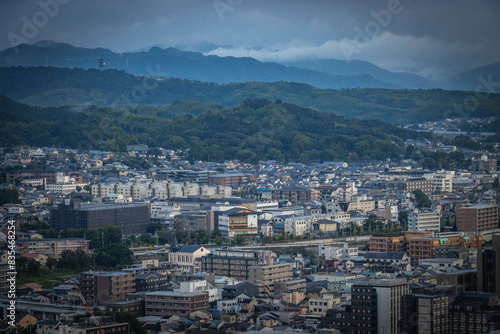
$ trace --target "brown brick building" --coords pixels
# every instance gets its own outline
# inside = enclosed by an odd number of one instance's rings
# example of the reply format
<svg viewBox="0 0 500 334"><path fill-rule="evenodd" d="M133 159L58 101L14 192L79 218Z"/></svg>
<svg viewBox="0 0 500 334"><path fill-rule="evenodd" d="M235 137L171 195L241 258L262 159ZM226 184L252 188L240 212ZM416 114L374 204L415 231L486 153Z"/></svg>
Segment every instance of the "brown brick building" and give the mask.
<svg viewBox="0 0 500 334"><path fill-rule="evenodd" d="M443 238L432 237L414 238L408 241L407 251L413 264L417 264L419 259L428 259L435 258L436 247L445 245L450 246L464 246L470 248L480 249L482 244L483 239L481 235L473 235L471 236L455 236Z"/></svg>
<svg viewBox="0 0 500 334"><path fill-rule="evenodd" d="M480 232L498 227L498 205L481 204L477 204L479 205L464 206L457 208L456 213L456 219L457 229L460 231L469 231L478 233Z"/></svg>
<svg viewBox="0 0 500 334"><path fill-rule="evenodd" d="M80 289L82 294L89 304L103 306L108 304L126 300L126 294L136 292L134 274L125 272L95 272L89 271L87 272L82 272L80 276Z"/></svg>
<svg viewBox="0 0 500 334"><path fill-rule="evenodd" d="M383 237L371 236L369 242L369 247L370 251L381 252L402 251L406 251L406 240L404 236L392 237Z"/></svg>

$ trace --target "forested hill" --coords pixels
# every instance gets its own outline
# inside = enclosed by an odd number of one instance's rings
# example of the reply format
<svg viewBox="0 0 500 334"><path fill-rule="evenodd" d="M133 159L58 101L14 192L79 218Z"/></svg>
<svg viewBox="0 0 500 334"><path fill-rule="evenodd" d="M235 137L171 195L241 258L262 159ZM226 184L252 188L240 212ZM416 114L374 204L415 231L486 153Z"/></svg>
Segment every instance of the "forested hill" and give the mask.
<svg viewBox="0 0 500 334"><path fill-rule="evenodd" d="M275 159L281 161L321 161L339 159L380 159L398 157L405 152L403 141L408 138L415 138L420 134L377 121L350 119L277 101L273 102L263 99L249 99L233 108L209 112L198 116L186 115L171 120L150 116L138 115L117 107L90 107L86 108L64 107L30 107L1 96L0 101L1 124L0 145L6 147L25 145L69 147L83 149L97 148L100 141L106 141L106 148L116 151L123 151L127 144L145 143L151 146L161 146L167 148L190 148L191 159L208 159L216 161L235 159L253 162L264 159Z"/></svg>
<svg viewBox="0 0 500 334"><path fill-rule="evenodd" d="M453 117L481 117L498 116L500 112L500 94L491 94L486 98L477 99L473 92L459 91L448 91L437 89L426 90L362 89L344 89L338 90L320 89L304 84L285 82L265 83L257 82L226 84L218 84L172 78L157 78L137 77L118 70L108 70L104 71L47 67L11 67L0 69L0 94L30 105L47 106L78 105L101 105L105 106L120 105L165 105L180 100L193 100L233 107L248 98L264 98L272 100L280 99L284 102L308 108L349 117L358 117L366 119L377 119L399 125L424 121L440 120ZM209 106L205 111L213 108Z"/></svg>

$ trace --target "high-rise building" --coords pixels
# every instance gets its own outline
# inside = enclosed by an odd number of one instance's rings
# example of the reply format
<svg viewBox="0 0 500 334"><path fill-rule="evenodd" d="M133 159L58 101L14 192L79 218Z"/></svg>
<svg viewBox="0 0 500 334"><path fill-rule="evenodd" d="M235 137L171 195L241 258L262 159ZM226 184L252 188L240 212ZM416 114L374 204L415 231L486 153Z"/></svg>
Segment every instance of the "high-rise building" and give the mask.
<svg viewBox="0 0 500 334"><path fill-rule="evenodd" d="M402 309L402 325L401 332L407 334L426 334L430 333L437 334L449 334L449 311L450 303L453 302L455 290L453 286L444 286L432 286L413 289L411 294L403 296L402 301L403 305Z"/></svg>
<svg viewBox="0 0 500 334"><path fill-rule="evenodd" d="M364 282L359 282L353 285L351 289L351 311L344 314L341 318L337 320L338 325L342 331L367 334L385 333L392 334L396 334L401 332L402 313L402 297L410 292L406 279L375 279Z"/></svg>
<svg viewBox="0 0 500 334"><path fill-rule="evenodd" d="M492 238L492 245L485 247L478 252L478 262L477 267L478 283L478 290L483 292L494 293L500 296L500 235L494 235Z"/></svg>

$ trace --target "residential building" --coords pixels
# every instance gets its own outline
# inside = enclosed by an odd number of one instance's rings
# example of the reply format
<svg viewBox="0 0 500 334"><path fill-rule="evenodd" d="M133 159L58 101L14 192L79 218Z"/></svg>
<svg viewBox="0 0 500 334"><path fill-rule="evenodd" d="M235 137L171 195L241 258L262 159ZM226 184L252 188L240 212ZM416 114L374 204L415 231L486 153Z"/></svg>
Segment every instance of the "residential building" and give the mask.
<svg viewBox="0 0 500 334"><path fill-rule="evenodd" d="M456 226L459 231L463 231L479 233L493 229L498 227L498 206L489 204L477 204L475 205L464 206L456 208Z"/></svg>
<svg viewBox="0 0 500 334"><path fill-rule="evenodd" d="M413 334L425 334L429 333L444 334L450 333L449 311L450 305L454 299L454 290L453 286L445 286L433 286L416 289L413 290L411 294L404 295L402 299L402 333Z"/></svg>
<svg viewBox="0 0 500 334"><path fill-rule="evenodd" d="M45 255L46 257L51 258L60 259L63 251L67 250L72 251L81 250L88 254L89 248L89 241L81 238L45 238L43 239L20 239L16 241L17 252L22 254L25 253L33 253Z"/></svg>
<svg viewBox="0 0 500 334"><path fill-rule="evenodd" d="M358 247L354 246L349 246L348 244L344 244L342 247L337 246L333 246L323 245L318 246L318 256L324 261L328 261L337 259L340 260L347 259L358 256Z"/></svg>
<svg viewBox="0 0 500 334"><path fill-rule="evenodd" d="M412 192L416 190L420 190L424 192L424 193L428 195L432 193L434 188L433 182L429 180L421 179L414 179L416 180L400 181L388 181L378 182L378 186L384 187L388 189L393 189L399 192Z"/></svg>
<svg viewBox="0 0 500 334"><path fill-rule="evenodd" d="M247 175L240 173L225 173L221 174L217 174L208 176L208 186L229 186L236 187L244 183L246 183L252 178ZM251 177L254 179L256 177Z"/></svg>
<svg viewBox="0 0 500 334"><path fill-rule="evenodd" d="M208 311L209 307L209 295L205 292L193 292L189 293L168 291L159 291L157 292L150 292L145 294L145 312L146 316L158 316L162 317L175 315L181 317L189 317L192 312L199 311Z"/></svg>
<svg viewBox="0 0 500 334"><path fill-rule="evenodd" d="M209 254L201 258L202 271L217 275L230 277L239 280L249 280L249 269L250 267L262 264L270 264L274 263L273 257L277 255L268 250L262 250L258 251L254 250L235 250L227 248L221 248L213 251Z"/></svg>
<svg viewBox="0 0 500 334"><path fill-rule="evenodd" d="M439 272L436 279L438 285L451 285L455 287L457 291L461 292L468 291L478 291L477 269L463 269L461 270L456 270L449 272Z"/></svg>
<svg viewBox="0 0 500 334"><path fill-rule="evenodd" d="M303 187L289 187L287 188L272 189L271 191L272 201L288 201L294 205L297 204L302 204L308 202L312 200L321 200L321 193L317 190L307 188Z"/></svg>
<svg viewBox="0 0 500 334"><path fill-rule="evenodd" d="M282 281L278 281L274 282L274 290L275 294L283 293L287 292L289 293L298 292L302 291L303 293L306 289L306 280L304 279L292 279L290 280Z"/></svg>
<svg viewBox="0 0 500 334"><path fill-rule="evenodd" d="M236 235L247 234L257 234L258 229L257 220L257 214L255 211L245 208L237 207L221 212L218 217L218 228L223 236L232 238Z"/></svg>
<svg viewBox="0 0 500 334"><path fill-rule="evenodd" d="M324 316L326 315L326 311L332 308L334 302L332 298L310 298L309 301L309 314L314 315Z"/></svg>
<svg viewBox="0 0 500 334"><path fill-rule="evenodd" d="M256 284L262 284L270 287L270 293L274 292L274 283L280 281L287 281L292 279L292 266L288 263L278 263L276 264L262 265L249 267L249 282Z"/></svg>
<svg viewBox="0 0 500 334"><path fill-rule="evenodd" d="M156 291L163 290L167 286L169 281L167 276L162 274L151 272L153 273L136 274L134 278L135 278L135 284L137 292L144 291Z"/></svg>
<svg viewBox="0 0 500 334"><path fill-rule="evenodd" d="M406 253L402 251L396 252L376 252L370 251L363 254L363 255L372 270L385 272L406 271L411 269L410 260Z"/></svg>
<svg viewBox="0 0 500 334"><path fill-rule="evenodd" d="M413 264L417 264L419 259L426 259L435 258L435 251L438 246L448 245L449 246L463 246L478 249L481 247L483 239L481 235L471 235L467 236L458 236L442 237L442 238L430 236L413 238L408 241L407 251Z"/></svg>
<svg viewBox="0 0 500 334"><path fill-rule="evenodd" d="M0 295L7 296L10 286L10 281L7 280L12 276L7 274L9 273L8 272L14 271L9 269L10 265L6 262L0 262Z"/></svg>
<svg viewBox="0 0 500 334"><path fill-rule="evenodd" d="M215 229L218 224L218 215L213 211L200 210L198 211L194 211L186 212L179 214L174 217L174 229L177 231L196 231L200 230L207 231L210 235Z"/></svg>
<svg viewBox="0 0 500 334"><path fill-rule="evenodd" d="M392 237L388 237L372 236L369 240L369 249L372 251L379 252L402 251L406 251L406 240L404 236Z"/></svg>
<svg viewBox="0 0 500 334"><path fill-rule="evenodd" d="M352 285L351 292L351 311L345 312L341 318L336 321L341 330L357 333L366 333L370 334L383 333L387 333L396 334L401 332L402 312L401 297L409 293L409 288L406 279L374 279L369 281L361 282Z"/></svg>
<svg viewBox="0 0 500 334"><path fill-rule="evenodd" d="M445 170L432 173L424 174L423 177L428 180L432 182L434 191L443 192L453 192L453 178L456 172L452 171L443 171Z"/></svg>
<svg viewBox="0 0 500 334"><path fill-rule="evenodd" d="M440 231L440 224L441 214L438 210L424 209L414 209L408 213L408 231Z"/></svg>
<svg viewBox="0 0 500 334"><path fill-rule="evenodd" d="M202 271L201 258L205 256L210 253L210 250L206 247L194 245L188 245L175 249L171 250L169 253L169 261L173 263L178 270L179 268L182 272L191 273L197 273Z"/></svg>
<svg viewBox="0 0 500 334"><path fill-rule="evenodd" d="M482 156L478 158L474 157L472 159L472 170L475 171L480 171L493 172L497 171L497 159L490 158L486 155L482 155Z"/></svg>
<svg viewBox="0 0 500 334"><path fill-rule="evenodd" d="M128 293L134 293L136 290L136 286L134 276L132 273L122 272L109 272L90 271L86 272L82 272L80 276L80 284L79 286L82 294L90 305L95 305L104 306L110 303L113 303L125 300Z"/></svg>
<svg viewBox="0 0 500 334"><path fill-rule="evenodd" d="M496 294L472 292L468 292L458 296L454 303L451 305L449 321L450 321L450 332L455 334L478 333L493 333L500 330L500 310L498 307L498 297Z"/></svg>

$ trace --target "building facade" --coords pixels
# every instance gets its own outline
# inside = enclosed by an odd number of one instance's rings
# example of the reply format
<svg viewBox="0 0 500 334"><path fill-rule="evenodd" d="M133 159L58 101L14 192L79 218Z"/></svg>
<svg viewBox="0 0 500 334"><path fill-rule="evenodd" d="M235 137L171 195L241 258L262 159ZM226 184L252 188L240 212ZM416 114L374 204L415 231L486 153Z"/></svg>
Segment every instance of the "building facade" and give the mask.
<svg viewBox="0 0 500 334"><path fill-rule="evenodd" d="M82 272L80 276L80 289L82 294L90 305L95 305L104 306L108 304L126 300L126 294L136 292L136 288L134 275L132 273L122 272L97 272L89 271L87 272Z"/></svg>
<svg viewBox="0 0 500 334"><path fill-rule="evenodd" d="M465 231L478 233L496 228L498 227L498 205L476 204L478 205L473 205L458 207L456 210L456 223L458 231Z"/></svg>
<svg viewBox="0 0 500 334"><path fill-rule="evenodd" d="M146 226L150 224L150 203L112 204L83 204L76 200L65 200L66 203L50 208L50 221L51 227L59 231L67 229L95 229L113 225L117 227L126 235L139 233L143 232Z"/></svg>
<svg viewBox="0 0 500 334"><path fill-rule="evenodd" d="M441 213L437 210L414 209L408 213L408 231L440 231L440 225Z"/></svg>
<svg viewBox="0 0 500 334"><path fill-rule="evenodd" d="M89 241L81 238L47 238L43 239L21 239L16 241L17 245L17 252L22 253L31 253L42 254L50 258L60 259L63 251L67 250L72 251L81 250L88 254L89 250Z"/></svg>
<svg viewBox="0 0 500 334"><path fill-rule="evenodd" d="M175 315L181 317L189 317L192 312L199 311L208 311L209 305L209 297L207 293L203 292L194 292L190 293L166 291L160 291L156 292L145 293L145 312L146 316L171 316Z"/></svg>

